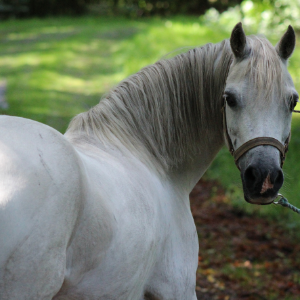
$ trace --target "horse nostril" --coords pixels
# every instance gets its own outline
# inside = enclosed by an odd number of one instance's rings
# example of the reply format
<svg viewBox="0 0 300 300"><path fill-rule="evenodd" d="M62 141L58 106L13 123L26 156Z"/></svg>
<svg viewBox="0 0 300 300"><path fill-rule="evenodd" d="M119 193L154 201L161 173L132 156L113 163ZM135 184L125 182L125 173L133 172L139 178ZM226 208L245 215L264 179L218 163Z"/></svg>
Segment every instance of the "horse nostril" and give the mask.
<svg viewBox="0 0 300 300"><path fill-rule="evenodd" d="M278 190L280 189L283 183L284 179L283 173L281 169L277 169L279 170L274 170L272 175L273 175L273 179L271 175L271 181L275 182L274 183L274 188Z"/></svg>
<svg viewBox="0 0 300 300"><path fill-rule="evenodd" d="M244 174L244 178L247 183L248 186L253 186L257 183L261 181L261 174L258 169L250 165L245 171Z"/></svg>

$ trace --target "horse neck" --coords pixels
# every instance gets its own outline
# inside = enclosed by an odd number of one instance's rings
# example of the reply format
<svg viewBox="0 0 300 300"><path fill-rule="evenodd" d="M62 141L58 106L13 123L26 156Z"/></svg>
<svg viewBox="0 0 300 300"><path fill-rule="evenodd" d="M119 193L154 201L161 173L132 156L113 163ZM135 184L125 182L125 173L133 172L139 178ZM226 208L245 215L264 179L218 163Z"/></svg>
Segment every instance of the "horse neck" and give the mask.
<svg viewBox="0 0 300 300"><path fill-rule="evenodd" d="M201 48L196 48L167 60L162 60L153 65L147 67L122 82L117 86L96 106L89 111L74 118L69 127L67 135L84 131L88 134L95 136L104 143L113 144L120 148L124 147L131 153L159 172L180 181L180 178L186 178L190 185L194 184L195 178L199 179L223 144L221 104L221 99L231 59L228 40L215 45L208 44Z"/></svg>
<svg viewBox="0 0 300 300"><path fill-rule="evenodd" d="M176 186L180 186L190 192L205 172L221 148L224 144L223 119L222 111L223 101L223 94L229 70L232 60L232 54L228 40L225 40L219 44L214 45L209 44L200 49L204 52L203 60L200 64L199 82L200 87L198 100L199 106L191 127L197 130L197 134L191 142L193 146L192 151L188 152L189 156L187 156L185 161L178 165L178 168L171 170L171 179L175 182Z"/></svg>

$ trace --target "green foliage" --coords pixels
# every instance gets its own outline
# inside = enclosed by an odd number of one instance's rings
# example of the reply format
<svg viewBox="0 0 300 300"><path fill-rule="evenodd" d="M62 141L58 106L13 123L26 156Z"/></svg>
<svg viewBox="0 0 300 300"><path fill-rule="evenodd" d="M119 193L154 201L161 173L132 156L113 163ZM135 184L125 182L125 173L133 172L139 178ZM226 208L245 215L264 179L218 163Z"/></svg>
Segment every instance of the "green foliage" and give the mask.
<svg viewBox="0 0 300 300"><path fill-rule="evenodd" d="M154 15L167 16L178 14L183 14L198 15L202 14L211 7L214 7L219 10L224 10L231 6L238 4L241 0L201 0L203 1L191 0L184 1L178 0L100 0L89 0L89 10L92 12L103 15L104 10L107 14L116 15L123 15L131 17L152 16Z"/></svg>
<svg viewBox="0 0 300 300"><path fill-rule="evenodd" d="M257 0L243 0L241 4L233 8L228 9L227 11L220 14L213 8L207 11L202 20L208 25L221 26L227 28L225 29L232 28L232 24L242 20L245 29L246 27L247 32L264 34L271 38L275 38L285 30L291 24L296 30L300 30L300 21L299 17L300 13L300 9L299 0L265 0L261 1Z"/></svg>
<svg viewBox="0 0 300 300"><path fill-rule="evenodd" d="M295 29L300 29L300 22L299 17L300 11L299 0L268 0L260 1L256 0L252 1L248 0L242 2L241 7L242 14L243 20L246 26L250 28L255 32L259 31L266 34L271 35L275 35L285 30L289 24L293 25Z"/></svg>
<svg viewBox="0 0 300 300"><path fill-rule="evenodd" d="M19 18L31 16L35 16L42 17L54 15L80 15L85 13L87 4L91 1L87 0L42 0L44 1L36 0L0 0L0 18L7 18L11 17L15 18Z"/></svg>
<svg viewBox="0 0 300 300"><path fill-rule="evenodd" d="M42 0L0 0L0 17L15 17L34 16L39 17L63 15L82 15L88 13L104 16L116 16L116 15L134 18L145 16L151 16L155 15L164 16L169 16L177 14L183 14L198 15L202 14L211 7L214 7L220 11L224 10L231 6L235 5L241 2L241 0L203 0L199 1L195 0L188 0L184 1L178 0Z"/></svg>

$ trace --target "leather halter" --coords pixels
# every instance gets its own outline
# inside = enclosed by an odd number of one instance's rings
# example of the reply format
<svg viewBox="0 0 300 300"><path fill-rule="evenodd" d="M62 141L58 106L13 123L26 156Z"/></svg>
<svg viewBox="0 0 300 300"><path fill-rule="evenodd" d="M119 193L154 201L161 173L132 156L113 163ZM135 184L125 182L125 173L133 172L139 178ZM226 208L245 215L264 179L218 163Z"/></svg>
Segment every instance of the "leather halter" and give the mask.
<svg viewBox="0 0 300 300"><path fill-rule="evenodd" d="M234 157L235 163L239 169L238 162L239 158L240 158L249 150L258 146L264 145L268 145L272 146L276 148L280 151L281 161L281 166L282 168L284 162L291 136L291 131L289 134L284 144L284 146L281 142L274 138L270 137L259 137L252 139L241 145L238 149L234 150L234 148L230 137L228 131L226 117L226 101L224 98L224 103L222 108L223 120L223 129L226 141L229 148L230 154ZM296 112L300 112L300 111L293 111Z"/></svg>

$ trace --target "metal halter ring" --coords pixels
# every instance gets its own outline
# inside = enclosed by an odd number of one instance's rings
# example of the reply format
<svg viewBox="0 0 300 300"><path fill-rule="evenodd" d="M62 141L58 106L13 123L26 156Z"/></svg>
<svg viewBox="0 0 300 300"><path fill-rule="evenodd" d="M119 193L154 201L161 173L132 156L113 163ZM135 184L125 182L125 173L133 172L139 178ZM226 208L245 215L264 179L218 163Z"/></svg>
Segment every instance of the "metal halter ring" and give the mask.
<svg viewBox="0 0 300 300"><path fill-rule="evenodd" d="M278 193L274 200L278 198L279 197L284 198L282 194ZM277 204L275 205L279 204L279 201L275 202L273 200L273 204Z"/></svg>

